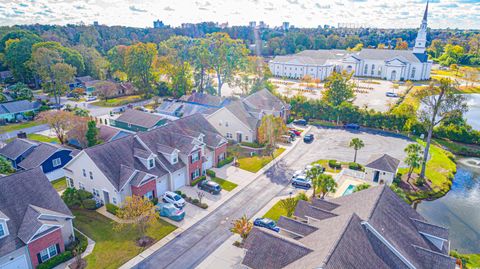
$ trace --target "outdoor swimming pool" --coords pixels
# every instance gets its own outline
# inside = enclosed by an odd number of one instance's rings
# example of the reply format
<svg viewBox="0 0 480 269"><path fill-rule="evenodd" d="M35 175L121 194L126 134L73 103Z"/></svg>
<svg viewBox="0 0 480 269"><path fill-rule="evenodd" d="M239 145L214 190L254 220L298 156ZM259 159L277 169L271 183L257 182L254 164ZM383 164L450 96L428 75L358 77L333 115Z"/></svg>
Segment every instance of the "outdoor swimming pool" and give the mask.
<svg viewBox="0 0 480 269"><path fill-rule="evenodd" d="M343 196L348 195L352 193L353 193L354 189L355 189L355 185L349 185L342 195Z"/></svg>

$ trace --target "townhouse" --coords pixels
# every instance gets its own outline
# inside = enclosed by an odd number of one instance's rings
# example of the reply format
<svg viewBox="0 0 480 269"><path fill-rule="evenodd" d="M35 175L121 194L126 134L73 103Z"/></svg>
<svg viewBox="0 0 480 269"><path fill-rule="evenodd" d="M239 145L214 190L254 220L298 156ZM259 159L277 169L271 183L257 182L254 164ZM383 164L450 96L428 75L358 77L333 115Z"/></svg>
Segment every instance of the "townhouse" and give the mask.
<svg viewBox="0 0 480 269"><path fill-rule="evenodd" d="M15 269L20 268L25 269L36 268L40 264L65 251L65 247L69 244L74 237L74 232L72 223L73 215L54 189L40 168L38 167L33 169L22 171L6 177L0 178L0 269Z"/></svg>
<svg viewBox="0 0 480 269"><path fill-rule="evenodd" d="M81 152L64 167L68 186L89 191L105 203L121 204L127 196L135 195L147 197L151 199L157 197L170 190L175 190L189 184L203 175L207 169L216 166L218 162L225 158L227 142L208 122L202 115L197 114L177 120L152 130L131 135L100 145L85 149Z"/></svg>

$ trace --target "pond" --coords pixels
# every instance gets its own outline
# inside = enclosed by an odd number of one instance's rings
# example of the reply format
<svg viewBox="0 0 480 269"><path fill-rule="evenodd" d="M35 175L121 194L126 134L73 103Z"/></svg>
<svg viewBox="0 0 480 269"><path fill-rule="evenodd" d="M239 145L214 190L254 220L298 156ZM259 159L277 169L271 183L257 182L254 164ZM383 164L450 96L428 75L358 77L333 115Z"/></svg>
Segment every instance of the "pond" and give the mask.
<svg viewBox="0 0 480 269"><path fill-rule="evenodd" d="M450 191L445 196L434 201L424 201L417 205L417 211L429 221L432 223L449 228L450 233L451 247L452 250L457 250L462 253L480 253L480 159L468 158L470 159L463 159L458 161L457 172Z"/></svg>
<svg viewBox="0 0 480 269"><path fill-rule="evenodd" d="M467 96L467 102L469 109L469 110L465 115L468 124L469 124L476 130L480 130L480 94L470 94L468 95Z"/></svg>

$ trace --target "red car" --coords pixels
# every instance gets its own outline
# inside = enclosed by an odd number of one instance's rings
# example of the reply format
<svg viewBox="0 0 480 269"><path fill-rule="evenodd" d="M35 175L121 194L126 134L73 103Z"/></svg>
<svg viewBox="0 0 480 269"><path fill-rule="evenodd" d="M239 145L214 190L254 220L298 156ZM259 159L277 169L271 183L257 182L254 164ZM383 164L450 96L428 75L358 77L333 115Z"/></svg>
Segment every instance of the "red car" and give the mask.
<svg viewBox="0 0 480 269"><path fill-rule="evenodd" d="M295 129L290 129L290 131L294 133L296 136L300 136L301 134L301 132Z"/></svg>

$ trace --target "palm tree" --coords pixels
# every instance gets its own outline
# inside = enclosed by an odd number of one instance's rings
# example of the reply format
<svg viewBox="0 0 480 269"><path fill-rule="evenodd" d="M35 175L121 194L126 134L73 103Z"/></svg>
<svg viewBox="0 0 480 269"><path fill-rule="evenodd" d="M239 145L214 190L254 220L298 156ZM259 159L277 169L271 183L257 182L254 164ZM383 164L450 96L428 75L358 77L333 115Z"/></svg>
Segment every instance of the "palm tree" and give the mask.
<svg viewBox="0 0 480 269"><path fill-rule="evenodd" d="M353 162L356 162L357 155L357 151L365 146L364 142L361 139L357 138L353 138L348 146L354 148L355 151L354 160Z"/></svg>
<svg viewBox="0 0 480 269"><path fill-rule="evenodd" d="M286 213L287 217L291 217L293 214L295 210L298 200L294 198L288 198L280 200L280 205L282 209L286 211Z"/></svg>
<svg viewBox="0 0 480 269"><path fill-rule="evenodd" d="M404 150L407 154L407 156L404 161L408 166L409 167L408 172L407 181L408 183L414 170L420 168L421 165L423 161L423 157L421 156L421 152L422 150L420 145L418 144L409 144Z"/></svg>
<svg viewBox="0 0 480 269"><path fill-rule="evenodd" d="M236 220L232 222L233 227L229 230L233 233L239 234L241 236L242 240L242 245L253 227L253 222L249 221L246 215L244 215L239 219Z"/></svg>
<svg viewBox="0 0 480 269"><path fill-rule="evenodd" d="M337 187L337 183L335 181L332 177L332 176L325 174L323 174L319 176L320 185L319 183L318 191L321 193L321 199L324 199L325 195L331 192L335 192Z"/></svg>
<svg viewBox="0 0 480 269"><path fill-rule="evenodd" d="M308 171L306 175L308 179L309 178L310 178L312 182L312 186L313 192L312 197L316 197L316 191L318 188L320 184L319 176L324 173L322 167L314 167Z"/></svg>

